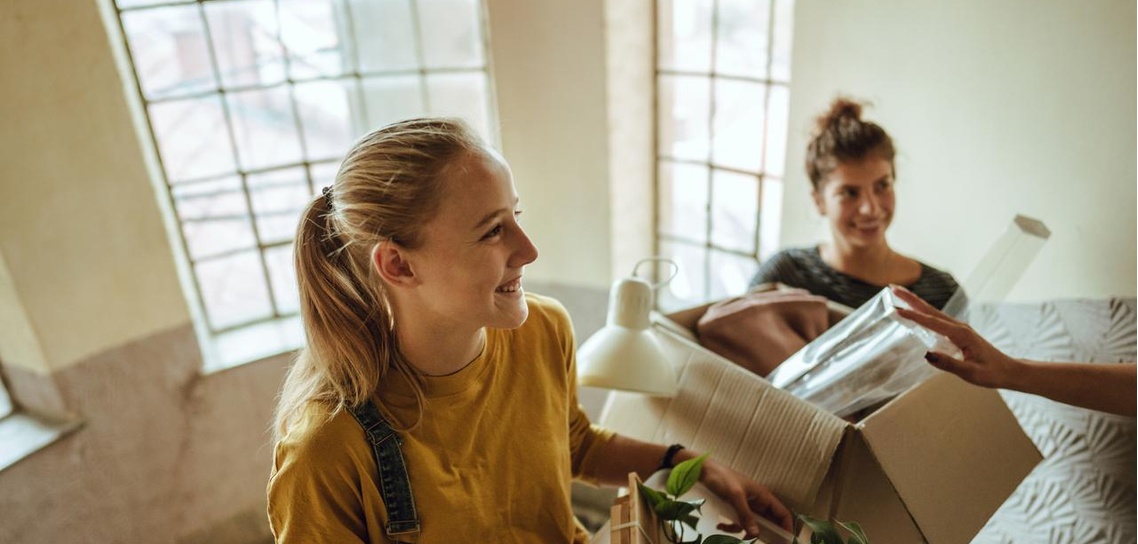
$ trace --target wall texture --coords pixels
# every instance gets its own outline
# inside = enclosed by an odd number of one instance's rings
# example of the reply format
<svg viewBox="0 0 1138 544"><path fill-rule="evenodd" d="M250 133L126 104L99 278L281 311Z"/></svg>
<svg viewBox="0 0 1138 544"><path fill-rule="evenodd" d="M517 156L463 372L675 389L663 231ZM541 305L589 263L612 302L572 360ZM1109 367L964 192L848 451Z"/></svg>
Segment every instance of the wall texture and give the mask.
<svg viewBox="0 0 1138 544"><path fill-rule="evenodd" d="M271 461L269 426L273 401L284 374L289 355L254 363L207 376L200 375L201 359L193 329L184 325L96 354L50 376L67 407L81 416L84 427L0 472L0 541L15 543L59 542L247 543L268 535L264 511L265 489Z"/></svg>
<svg viewBox="0 0 1138 544"><path fill-rule="evenodd" d="M1063 0L958 1L908 0L801 0L796 3L787 184L782 230L784 245L811 244L827 237L825 225L816 218L802 166L807 135L813 118L840 92L876 103L867 113L891 132L898 147L898 209L889 237L895 247L964 278L1017 212L1044 220L1054 234L1009 298L1021 301L1071 297L1134 296L1136 287L1136 111L1135 2L1123 0L1074 3Z"/></svg>
<svg viewBox="0 0 1138 544"><path fill-rule="evenodd" d="M1120 544L1136 542L1136 426L1135 419L1067 406L1027 394L1006 391L1002 394L1024 429L1045 458L1023 482L976 537L973 544L1060 542ZM1135 299L1049 301L1041 304L1010 304L979 309L973 326L1007 353L1036 360L1059 361L1085 361L1091 364L1111 364L1138 360Z"/></svg>
<svg viewBox="0 0 1138 544"><path fill-rule="evenodd" d="M524 224L542 255L529 269L532 277L546 282L607 287L610 281L610 215L608 167L608 128L606 116L604 2L597 0L570 2L554 0L488 0L493 75L497 98L503 153L511 166L520 197Z"/></svg>
<svg viewBox="0 0 1138 544"><path fill-rule="evenodd" d="M0 199L0 252L7 267L5 304L0 306L0 358L7 365L33 369L42 373L63 368L113 347L189 322L189 315L178 280L171 251L104 26L95 2L14 0L0 3L0 109L0 184L5 198ZM23 323L24 334L15 335L9 323Z"/></svg>

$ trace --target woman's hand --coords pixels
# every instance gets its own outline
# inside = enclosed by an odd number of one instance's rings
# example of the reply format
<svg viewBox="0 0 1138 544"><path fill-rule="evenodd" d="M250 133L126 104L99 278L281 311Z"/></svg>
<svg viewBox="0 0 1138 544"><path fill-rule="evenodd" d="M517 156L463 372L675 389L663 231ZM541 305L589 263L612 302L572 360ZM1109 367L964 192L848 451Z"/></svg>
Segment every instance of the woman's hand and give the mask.
<svg viewBox="0 0 1138 544"><path fill-rule="evenodd" d="M718 529L728 532L737 532L744 529L747 539L759 536L760 529L757 517L762 516L770 520L788 532L793 532L793 517L790 511L764 486L731 469L709 458L704 461L700 478L701 483L732 506L737 514L738 524L720 524Z"/></svg>
<svg viewBox="0 0 1138 544"><path fill-rule="evenodd" d="M912 309L895 308L898 314L946 337L962 351L963 360L938 352L928 352L925 357L934 367L953 373L971 383L985 387L1006 388L1020 365L1019 361L1005 354L990 344L968 325L955 320L930 305L903 287L891 286L893 294L910 305Z"/></svg>

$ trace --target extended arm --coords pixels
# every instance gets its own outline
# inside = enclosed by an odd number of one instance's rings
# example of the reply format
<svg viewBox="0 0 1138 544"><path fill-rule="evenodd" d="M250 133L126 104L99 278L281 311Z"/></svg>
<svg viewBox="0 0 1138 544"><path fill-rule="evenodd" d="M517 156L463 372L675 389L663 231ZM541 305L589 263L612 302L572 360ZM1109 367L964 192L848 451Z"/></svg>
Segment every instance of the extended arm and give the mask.
<svg viewBox="0 0 1138 544"><path fill-rule="evenodd" d="M931 352L925 356L931 364L943 370L951 372L972 383L987 387L1004 388L1038 395L1067 404L1122 415L1135 416L1138 397L1138 366L1134 363L1108 364L1096 364L1069 362L1041 362L1013 358L994 347L969 326L953 319L932 307L905 289L895 286L892 292L911 306L913 310L896 308L900 315L945 336L962 351L963 359L958 359L942 353Z"/></svg>

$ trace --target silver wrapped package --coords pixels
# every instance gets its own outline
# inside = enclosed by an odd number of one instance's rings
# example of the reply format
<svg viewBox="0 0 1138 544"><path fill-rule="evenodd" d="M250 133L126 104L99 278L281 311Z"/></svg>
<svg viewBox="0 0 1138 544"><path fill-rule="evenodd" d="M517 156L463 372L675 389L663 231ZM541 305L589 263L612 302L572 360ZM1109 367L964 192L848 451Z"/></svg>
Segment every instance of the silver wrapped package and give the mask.
<svg viewBox="0 0 1138 544"><path fill-rule="evenodd" d="M905 303L894 296L889 288L885 288L873 298L779 365L767 378L771 383L840 417L845 417L898 395L937 372L923 357L928 350L935 350L956 356L960 353L953 344L943 337L899 316L894 310L895 306L908 307Z"/></svg>

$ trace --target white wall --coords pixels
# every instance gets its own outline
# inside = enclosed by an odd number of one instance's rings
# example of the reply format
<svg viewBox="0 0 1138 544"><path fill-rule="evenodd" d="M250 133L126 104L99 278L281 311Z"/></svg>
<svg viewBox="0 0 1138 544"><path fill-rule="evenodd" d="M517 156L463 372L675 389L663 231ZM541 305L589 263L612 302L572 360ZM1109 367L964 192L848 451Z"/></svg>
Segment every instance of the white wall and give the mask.
<svg viewBox="0 0 1138 544"><path fill-rule="evenodd" d="M951 2L927 0L799 0L796 4L787 185L783 223L783 245L803 245L823 239L827 231L809 203L809 186L802 168L804 148L812 118L839 92L875 102L867 114L891 132L899 151L898 211L889 238L894 247L964 278L1016 212L1039 218L1051 228L1052 236L1009 298L1016 301L1136 294L1135 2L1131 0L958 0Z"/></svg>
<svg viewBox="0 0 1138 544"><path fill-rule="evenodd" d="M529 277L541 281L608 288L610 271L610 220L607 123L605 97L604 3L599 0L572 1L554 0L488 0L492 69L496 89L503 153L511 166L524 211L523 222L539 250L540 257L529 269Z"/></svg>

